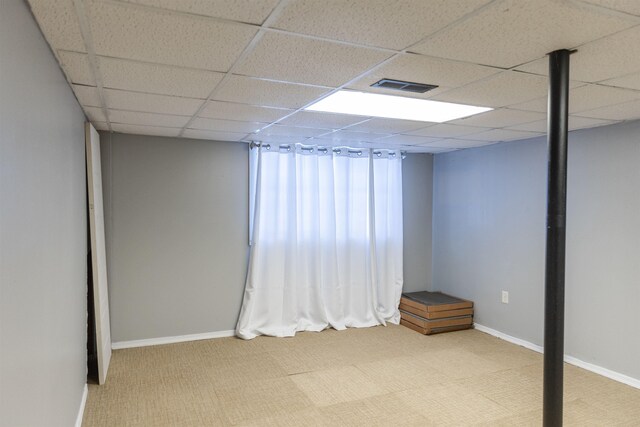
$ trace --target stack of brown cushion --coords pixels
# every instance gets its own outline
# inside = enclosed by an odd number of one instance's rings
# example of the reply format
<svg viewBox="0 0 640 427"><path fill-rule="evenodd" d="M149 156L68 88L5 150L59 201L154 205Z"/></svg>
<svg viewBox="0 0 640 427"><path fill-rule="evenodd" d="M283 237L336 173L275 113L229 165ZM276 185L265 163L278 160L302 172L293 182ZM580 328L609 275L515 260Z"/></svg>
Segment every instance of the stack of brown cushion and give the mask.
<svg viewBox="0 0 640 427"><path fill-rule="evenodd" d="M423 292L403 293L400 304L401 324L425 335L471 328L473 324L473 302L438 292L433 292L421 291Z"/></svg>

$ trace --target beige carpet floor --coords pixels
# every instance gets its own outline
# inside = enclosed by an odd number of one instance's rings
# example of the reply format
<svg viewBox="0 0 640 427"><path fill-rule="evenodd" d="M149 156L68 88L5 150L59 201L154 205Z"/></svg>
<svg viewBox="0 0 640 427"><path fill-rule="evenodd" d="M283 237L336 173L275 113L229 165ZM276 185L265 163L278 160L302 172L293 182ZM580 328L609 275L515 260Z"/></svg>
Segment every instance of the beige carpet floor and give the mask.
<svg viewBox="0 0 640 427"><path fill-rule="evenodd" d="M400 326L300 333L294 338L260 337L250 341L228 338L114 351L106 385L90 386L83 426L402 426L488 425L493 426L541 426L542 358L539 354L474 330L456 332L427 337ZM565 426L640 426L640 390L616 382L570 365L565 365Z"/></svg>

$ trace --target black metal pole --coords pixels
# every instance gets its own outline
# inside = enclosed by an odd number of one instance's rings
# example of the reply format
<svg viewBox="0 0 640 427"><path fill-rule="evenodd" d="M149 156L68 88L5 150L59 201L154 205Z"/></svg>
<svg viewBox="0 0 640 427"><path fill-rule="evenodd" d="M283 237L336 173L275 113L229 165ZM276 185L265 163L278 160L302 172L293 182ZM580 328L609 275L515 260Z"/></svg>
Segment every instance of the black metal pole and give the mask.
<svg viewBox="0 0 640 427"><path fill-rule="evenodd" d="M548 176L545 297L544 350L543 423L545 427L563 426L563 365L564 343L565 244L566 222L567 141L568 125L569 59L570 50L558 50L549 54L548 134Z"/></svg>

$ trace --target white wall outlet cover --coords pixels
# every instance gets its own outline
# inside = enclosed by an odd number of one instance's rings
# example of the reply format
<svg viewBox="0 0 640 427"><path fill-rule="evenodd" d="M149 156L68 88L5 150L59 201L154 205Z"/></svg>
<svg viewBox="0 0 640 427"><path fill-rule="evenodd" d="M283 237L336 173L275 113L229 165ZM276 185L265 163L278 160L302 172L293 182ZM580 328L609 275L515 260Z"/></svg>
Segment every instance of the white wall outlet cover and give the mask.
<svg viewBox="0 0 640 427"><path fill-rule="evenodd" d="M502 303L507 304L509 303L509 295L508 291L502 291L501 298Z"/></svg>

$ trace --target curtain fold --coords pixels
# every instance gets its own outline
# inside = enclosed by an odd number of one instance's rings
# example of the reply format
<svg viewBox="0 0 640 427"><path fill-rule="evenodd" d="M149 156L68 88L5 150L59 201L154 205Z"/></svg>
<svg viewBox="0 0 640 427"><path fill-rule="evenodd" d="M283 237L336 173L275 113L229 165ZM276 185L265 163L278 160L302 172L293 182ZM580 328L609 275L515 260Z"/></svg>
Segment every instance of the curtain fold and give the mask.
<svg viewBox="0 0 640 427"><path fill-rule="evenodd" d="M331 326L339 330L348 327L365 327L399 321L398 307L403 284L402 267L402 180L401 157L399 152L373 152L341 149L338 154L332 150L297 146L282 150L267 150L262 146L255 157L255 201L249 265L243 303L236 331L239 338L250 339L258 335L292 336L298 331L319 331Z"/></svg>

